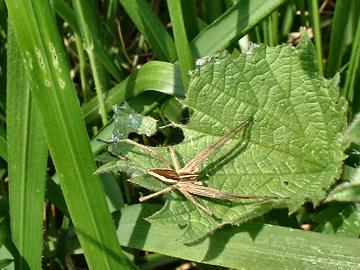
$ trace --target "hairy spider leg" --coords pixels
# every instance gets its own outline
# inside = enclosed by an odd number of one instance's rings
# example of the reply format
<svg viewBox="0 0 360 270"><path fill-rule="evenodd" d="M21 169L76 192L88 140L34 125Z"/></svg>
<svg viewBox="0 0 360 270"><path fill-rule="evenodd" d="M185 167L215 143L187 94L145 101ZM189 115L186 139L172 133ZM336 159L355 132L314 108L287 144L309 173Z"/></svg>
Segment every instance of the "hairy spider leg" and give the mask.
<svg viewBox="0 0 360 270"><path fill-rule="evenodd" d="M162 190L156 192L140 198L139 199L140 202L143 202L150 199L161 195L165 193L171 192L173 190L177 188L176 185L177 184L172 184L174 185L171 185Z"/></svg>
<svg viewBox="0 0 360 270"><path fill-rule="evenodd" d="M198 171L199 167L200 164L225 145L225 143L234 137L237 133L243 129L248 126L248 125L252 120L252 118L242 122L227 132L217 141L213 144L209 146L204 149L199 153L190 161L182 168L179 171L179 173L184 172L191 172Z"/></svg>
<svg viewBox="0 0 360 270"><path fill-rule="evenodd" d="M140 198L139 201L142 202L161 195L172 191L176 189L182 194L192 203L196 206L198 207L210 216L214 216L211 210L206 207L198 202L187 190L187 184L191 184L190 182L186 182L178 181L171 179L169 179L163 176L149 170L148 174L154 177L163 182L171 184L173 184L161 190L156 192ZM202 183L200 182L197 186L201 186Z"/></svg>
<svg viewBox="0 0 360 270"><path fill-rule="evenodd" d="M140 148L147 151L154 156L160 160L166 167L170 168L170 164L164 159L160 153L153 149L149 147L138 143L132 140L128 139L123 139L125 140L121 140L118 142L122 142L139 147Z"/></svg>
<svg viewBox="0 0 360 270"><path fill-rule="evenodd" d="M152 176L158 179L159 180L169 184L174 184L178 182L179 181L169 178L168 178L157 173L151 170L150 169L147 173Z"/></svg>
<svg viewBox="0 0 360 270"><path fill-rule="evenodd" d="M197 201L186 189L186 188L181 187L179 184L173 184L177 186L177 190L182 193L185 197L186 198L197 207L204 211L207 214L212 217L214 217L214 215L211 210Z"/></svg>
<svg viewBox="0 0 360 270"><path fill-rule="evenodd" d="M190 182L197 181L198 176L198 172L182 171L177 158L175 151L173 147L169 146L168 149L171 159L175 169L176 174L177 174L180 181L186 181Z"/></svg>
<svg viewBox="0 0 360 270"><path fill-rule="evenodd" d="M180 166L177 158L176 155L174 148L170 146L167 147L167 148L169 152L172 162L176 172L180 170Z"/></svg>
<svg viewBox="0 0 360 270"><path fill-rule="evenodd" d="M233 193L219 190L214 188L208 187L202 185L202 182L198 181L199 182L195 182L181 183L188 192L192 194L204 197L215 199L229 200L240 199L279 199L280 197L275 196L259 195L247 194Z"/></svg>

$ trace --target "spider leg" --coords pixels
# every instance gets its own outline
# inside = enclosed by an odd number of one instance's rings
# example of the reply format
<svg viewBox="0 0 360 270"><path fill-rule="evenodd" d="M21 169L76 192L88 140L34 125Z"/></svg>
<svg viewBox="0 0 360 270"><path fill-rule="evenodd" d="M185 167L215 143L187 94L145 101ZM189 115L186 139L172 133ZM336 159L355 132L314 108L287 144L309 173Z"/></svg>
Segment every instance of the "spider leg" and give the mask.
<svg viewBox="0 0 360 270"><path fill-rule="evenodd" d="M169 145L168 149L170 156L172 160L173 166L174 164L175 171L178 176L180 181L186 181L192 182L197 180L198 175L197 170L193 171L184 171L184 170L180 168L180 164L179 163L174 149L170 146Z"/></svg>
<svg viewBox="0 0 360 270"><path fill-rule="evenodd" d="M150 175L156 178L161 181L166 183L173 184L177 183L177 180L170 179L154 172L150 170L151 171L146 172Z"/></svg>
<svg viewBox="0 0 360 270"><path fill-rule="evenodd" d="M197 207L204 211L207 214L212 217L214 217L214 215L210 209L203 205L198 202L186 189L187 188L183 188L178 186L176 188L192 203Z"/></svg>
<svg viewBox="0 0 360 270"><path fill-rule="evenodd" d="M117 142L123 142L132 145L136 146L144 150L145 150L155 157L159 159L166 167L170 168L170 166L168 162L162 157L162 155L155 150L151 148L144 145L138 143L132 140L128 139L123 139L125 140L120 140Z"/></svg>
<svg viewBox="0 0 360 270"><path fill-rule="evenodd" d="M175 183L174 185L169 186L165 188L164 189L148 195L146 196L144 196L140 198L139 199L140 202L143 202L150 199L158 196L162 194L167 193L175 189L176 189Z"/></svg>
<svg viewBox="0 0 360 270"><path fill-rule="evenodd" d="M203 183L199 181L191 183L186 183L186 187L185 187L190 194L192 194L204 197L215 199L226 200L247 199L267 199L265 200L274 199L281 199L286 197L282 197L263 195L245 194L237 193L233 193L219 190L219 189L208 187L203 185Z"/></svg>
<svg viewBox="0 0 360 270"><path fill-rule="evenodd" d="M174 164L175 171L179 171L180 170L180 166L178 160L176 156L175 149L174 151L173 147L170 146L167 148L170 154L170 156L172 160L173 166Z"/></svg>
<svg viewBox="0 0 360 270"><path fill-rule="evenodd" d="M253 119L249 119L244 121L243 121L223 135L220 139L211 145L207 147L200 152L190 161L181 169L179 173L183 171L188 171L193 172L197 170L198 170L200 164L205 160L215 153L224 146L226 142L235 137L235 135L249 125L252 120Z"/></svg>

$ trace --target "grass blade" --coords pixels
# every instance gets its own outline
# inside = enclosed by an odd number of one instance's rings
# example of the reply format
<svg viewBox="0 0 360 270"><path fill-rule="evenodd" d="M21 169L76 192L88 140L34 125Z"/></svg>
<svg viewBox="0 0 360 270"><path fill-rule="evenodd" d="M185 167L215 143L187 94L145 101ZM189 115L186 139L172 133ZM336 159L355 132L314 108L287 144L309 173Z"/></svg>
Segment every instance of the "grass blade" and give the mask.
<svg viewBox="0 0 360 270"><path fill-rule="evenodd" d="M352 48L349 66L346 75L345 85L343 91L343 95L351 102L353 102L353 110L352 115L354 116L360 111L360 107L359 103L360 95L358 91L356 91L355 86L358 81L360 70L360 17L358 21L357 29L352 46Z"/></svg>
<svg viewBox="0 0 360 270"><path fill-rule="evenodd" d="M73 10L68 3L62 0L55 0L51 2L57 14L59 14L62 19L69 24L69 25L73 31L80 34L80 30L76 19L75 14Z"/></svg>
<svg viewBox="0 0 360 270"><path fill-rule="evenodd" d="M170 256L203 263L238 269L344 269L356 269L360 262L360 242L356 239L326 235L320 233L306 232L289 228L253 222L246 223L238 227L218 231L203 241L188 245L177 242L182 233L178 227L147 223L143 218L159 209L155 206L147 204L131 206L123 210L118 230L120 243L124 246L156 252Z"/></svg>
<svg viewBox="0 0 360 270"><path fill-rule="evenodd" d="M27 0L15 1L10 0L6 2L8 9L9 17L13 19L12 24L19 47L25 61L27 73L31 81L32 94L38 110L50 152L58 174L60 178L60 182L69 211L88 264L90 269L127 269L126 263L115 234L114 226L109 213L100 179L99 177L92 175L96 168L91 151L75 90L69 75L69 70L56 24L53 12L48 1L44 0L31 1Z"/></svg>
<svg viewBox="0 0 360 270"><path fill-rule="evenodd" d="M341 64L343 48L345 42L344 41L346 31L344 29L348 23L349 17L346 15L349 14L351 10L351 1L344 0L340 0L336 2L335 13L333 19L331 30L331 34L329 54L327 61L327 71L326 73L327 77L332 77L339 69Z"/></svg>
<svg viewBox="0 0 360 270"><path fill-rule="evenodd" d="M279 36L278 30L279 26L279 15L277 10L275 10L269 18L269 27L270 33L269 33L271 37L271 43L275 46L279 44L278 38Z"/></svg>
<svg viewBox="0 0 360 270"><path fill-rule="evenodd" d="M0 262L0 267L6 269L5 267L9 266L13 261L12 259L1 259Z"/></svg>
<svg viewBox="0 0 360 270"><path fill-rule="evenodd" d="M209 24L216 20L226 9L226 4L224 3L225 1L220 0L216 1L208 0L203 0L201 4L202 4L202 7L204 15L203 15L206 22Z"/></svg>
<svg viewBox="0 0 360 270"><path fill-rule="evenodd" d="M181 1L175 0L168 0L167 2L172 24L172 28L173 30L176 47L182 78L183 84L187 89L189 78L189 71L193 69L195 65L194 64L194 58L193 58L189 42L188 43L187 35L183 18L183 13L182 8Z"/></svg>
<svg viewBox="0 0 360 270"><path fill-rule="evenodd" d="M144 0L119 0L121 4L124 8L136 26L138 30L142 33L152 49L155 53L158 59L171 62L176 59L176 50L174 42L163 25L158 18L154 13L151 6Z"/></svg>
<svg viewBox="0 0 360 270"><path fill-rule="evenodd" d="M312 27L314 32L314 36L316 53L318 67L320 74L323 74L323 58L322 54L323 48L322 49L321 31L320 26L319 9L317 0L308 0L308 5L310 12L311 18L310 16Z"/></svg>
<svg viewBox="0 0 360 270"><path fill-rule="evenodd" d="M101 116L103 126L107 124L107 114L105 109L104 98L104 93L108 86L108 77L105 69L101 64L99 57L95 54L94 45L95 41L99 41L97 42L100 43L100 33L99 24L97 20L98 16L97 17L95 6L95 2L91 1L75 0L77 1L72 1L75 11L81 35L84 46L89 58L95 86L99 107L99 112Z"/></svg>
<svg viewBox="0 0 360 270"><path fill-rule="evenodd" d="M187 11L183 14L184 22L188 40L192 40L200 31L200 28L197 15L197 11L196 2L191 0L181 0L182 9Z"/></svg>
<svg viewBox="0 0 360 270"><path fill-rule="evenodd" d="M282 4L286 2L286 0L276 0L272 1L262 0L256 0L250 1L244 0L240 0L220 17L202 31L192 42L193 53L195 57L202 57L216 52L227 47L233 42L237 41L249 31L257 24L269 15Z"/></svg>
<svg viewBox="0 0 360 270"><path fill-rule="evenodd" d="M109 55L106 50L104 50L101 44L100 40L94 39L93 42L94 49L94 53L112 76L118 81L121 81L124 77L124 76L120 68L114 63ZM55 10L62 18L63 20L67 22L74 32L78 35L80 35L80 30L74 12L66 2L62 0L54 0L53 2Z"/></svg>
<svg viewBox="0 0 360 270"><path fill-rule="evenodd" d="M110 90L109 90L105 99L105 103L106 111L108 112L112 110L113 105L123 103L127 100L149 90L157 91L166 94L180 96L184 96L184 90L179 70L174 67L174 65L169 63L156 61L153 61L146 64L119 84ZM99 117L98 112L98 100L93 99L83 106L83 113L87 122L91 122L95 120Z"/></svg>
<svg viewBox="0 0 360 270"><path fill-rule="evenodd" d="M291 27L292 27L295 15L296 8L296 4L295 0L290 0L287 5L284 16L281 29L281 38L284 42L285 41L288 39L288 35L291 31Z"/></svg>
<svg viewBox="0 0 360 270"><path fill-rule="evenodd" d="M22 59L15 40L13 32L9 29L8 43L7 86L7 106L8 148L10 153L8 162L9 174L9 197L12 239L19 253L20 257L16 258L16 262L18 269L41 269L43 238L43 211L45 188L47 157L47 147L43 136L41 127L30 92L29 85Z"/></svg>

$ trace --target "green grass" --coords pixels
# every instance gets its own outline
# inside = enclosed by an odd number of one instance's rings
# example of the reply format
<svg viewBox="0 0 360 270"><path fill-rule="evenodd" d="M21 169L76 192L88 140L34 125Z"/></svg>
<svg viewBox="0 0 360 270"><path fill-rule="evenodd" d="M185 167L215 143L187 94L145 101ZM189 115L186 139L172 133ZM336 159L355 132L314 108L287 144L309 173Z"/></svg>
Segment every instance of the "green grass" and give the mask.
<svg viewBox="0 0 360 270"><path fill-rule="evenodd" d="M9 155L8 165L8 176L13 180L9 182L9 202L11 217L11 229L14 243L22 257L27 259L15 258L19 263L19 268L24 270L27 266L30 268L40 268L43 243L42 238L43 230L42 225L43 209L43 205L45 193L45 187L47 154L47 148L33 99L30 93L30 86L26 77L25 69L21 60L21 56L15 40L13 31L9 28L7 75L8 80L7 87L7 132L8 151L13 154ZM31 219L26 218L31 215Z"/></svg>
<svg viewBox="0 0 360 270"><path fill-rule="evenodd" d="M360 5L358 1L238 0L164 1L128 0L90 1L0 0L0 178L1 182L0 207L0 264L2 269L172 269L188 261L192 261L203 269L355 269L360 263L359 243L360 225L355 202L359 201L359 166L360 56ZM150 146L175 145L178 156L186 161L243 117L255 116L249 139L249 150L230 161L220 155L206 163L198 177L217 188L236 187L238 192L273 192L291 197L291 201L259 204L255 215L252 207L244 205L235 208L222 201L200 200L222 215L223 222L216 222L206 217L173 193L139 205L138 197L151 193L146 188L156 189L157 181L149 177L139 178L139 169L157 166L157 161L137 149L127 149L104 141L128 137ZM267 48L263 58L250 50L243 56L238 41L242 38L243 47L257 47L251 43L261 43L273 47L288 42L297 45L301 26L307 26L314 48L314 58L310 52L297 59L285 50ZM306 162L295 162L294 169L303 173L286 176L279 174L278 182L267 181L267 174L257 170L271 165L278 173L294 159L303 158ZM263 154L254 145L270 146L274 151L283 146L293 150L283 155ZM140 133L139 128L149 129L145 115L156 119L157 132L150 137ZM97 167L110 161L117 172L94 176ZM226 49L235 62L214 57L197 60ZM264 104L257 99L266 87L277 90L268 95ZM180 241L202 235L202 240L188 245ZM326 116L326 125L312 125L319 115ZM163 207L154 217L152 225L143 219ZM290 75L292 84L279 86L286 75ZM289 129L285 131L276 125L278 117ZM232 98L229 89L239 94L244 93L243 97ZM350 103L347 108L338 97L338 93ZM338 133L355 119L342 137ZM230 141L223 151L228 151L238 138ZM187 237L181 228L173 224L187 225ZM114 108L124 112L113 119ZM313 64L329 81L318 76ZM145 188L127 182L128 177ZM316 104L308 101L314 96L318 97ZM292 132L299 134L303 131L305 135L299 139ZM230 163L237 167L236 172L229 168ZM249 173L246 181L241 179L245 172ZM262 59L266 59L269 67L264 67ZM244 99L250 107L242 107ZM267 123L267 115L274 117ZM227 225L241 223L240 227ZM261 84L262 74L267 74ZM290 192L296 188L296 196Z"/></svg>

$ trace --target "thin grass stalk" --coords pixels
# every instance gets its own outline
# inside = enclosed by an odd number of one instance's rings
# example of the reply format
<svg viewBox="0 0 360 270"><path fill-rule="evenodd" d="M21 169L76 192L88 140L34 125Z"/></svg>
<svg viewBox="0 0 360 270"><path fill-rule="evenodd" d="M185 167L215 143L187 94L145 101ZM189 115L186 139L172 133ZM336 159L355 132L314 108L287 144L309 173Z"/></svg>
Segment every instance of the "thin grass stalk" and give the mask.
<svg viewBox="0 0 360 270"><path fill-rule="evenodd" d="M326 70L326 77L332 77L339 69L341 64L343 53L343 48L345 43L345 39L344 41L346 31L344 31L348 24L349 18L348 14L350 14L352 5L351 1L345 0L336 1L335 11L332 23L331 29L330 46L329 53L327 61Z"/></svg>
<svg viewBox="0 0 360 270"><path fill-rule="evenodd" d="M288 3L284 16L280 33L281 33L281 39L284 41L286 41L291 30L291 28L293 24L294 19L296 10L296 0L292 0Z"/></svg>
<svg viewBox="0 0 360 270"><path fill-rule="evenodd" d="M319 9L317 0L308 0L308 4L309 8L312 27L314 35L316 54L316 55L318 67L320 74L324 74L322 50L323 52L322 43L321 31L320 26Z"/></svg>
<svg viewBox="0 0 360 270"><path fill-rule="evenodd" d="M78 54L79 64L79 70L81 86L81 89L84 102L86 102L89 98L91 94L86 73L86 68L85 53L83 49L82 41L80 35L76 33L74 33L75 42Z"/></svg>
<svg viewBox="0 0 360 270"><path fill-rule="evenodd" d="M104 25L104 31L102 41L103 39L103 44L111 44L111 42L114 36L116 36L116 34L112 31L116 28L114 23L116 20L117 15L117 11L119 7L119 3L118 0L109 0L111 1L107 1L106 14Z"/></svg>
<svg viewBox="0 0 360 270"><path fill-rule="evenodd" d="M268 42L267 41L268 46L274 46L273 33L272 28L273 28L272 24L272 20L270 15L267 19L265 25L266 23L266 30L267 34Z"/></svg>
<svg viewBox="0 0 360 270"><path fill-rule="evenodd" d="M261 43L262 40L261 39L260 29L259 28L261 27L257 26L256 25L254 32L255 32L256 42L257 43Z"/></svg>
<svg viewBox="0 0 360 270"><path fill-rule="evenodd" d="M267 19L261 22L261 29L262 33L263 41L266 45L271 46L270 44L270 40L268 28L269 27L268 23L268 19Z"/></svg>
<svg viewBox="0 0 360 270"><path fill-rule="evenodd" d="M194 58L193 59L191 48L187 38L187 35L183 18L183 13L182 8L181 1L175 0L168 0L167 2L173 29L174 36L178 58L183 84L186 90L188 85L189 79L189 71L195 67Z"/></svg>
<svg viewBox="0 0 360 270"><path fill-rule="evenodd" d="M94 40L101 42L98 18L100 17L96 15L95 3L92 1L75 0L77 1L72 1L80 31L84 46L89 58L90 63L96 91L99 107L99 112L103 125L106 125L107 121L108 121L105 106L104 98L105 92L108 88L108 77L105 69L100 60L94 51Z"/></svg>
<svg viewBox="0 0 360 270"><path fill-rule="evenodd" d="M358 22L357 30L353 42L349 66L346 73L346 77L345 84L343 90L343 96L345 96L349 102L352 102L353 106L352 116L355 116L360 109L359 100L360 102L360 91L355 89L356 84L360 85L359 81L360 73L360 19L359 17Z"/></svg>
<svg viewBox="0 0 360 270"><path fill-rule="evenodd" d="M279 15L277 10L275 10L269 18L270 18L271 25L270 25L272 40L272 46L275 46L279 44L279 33L278 29L279 25Z"/></svg>

